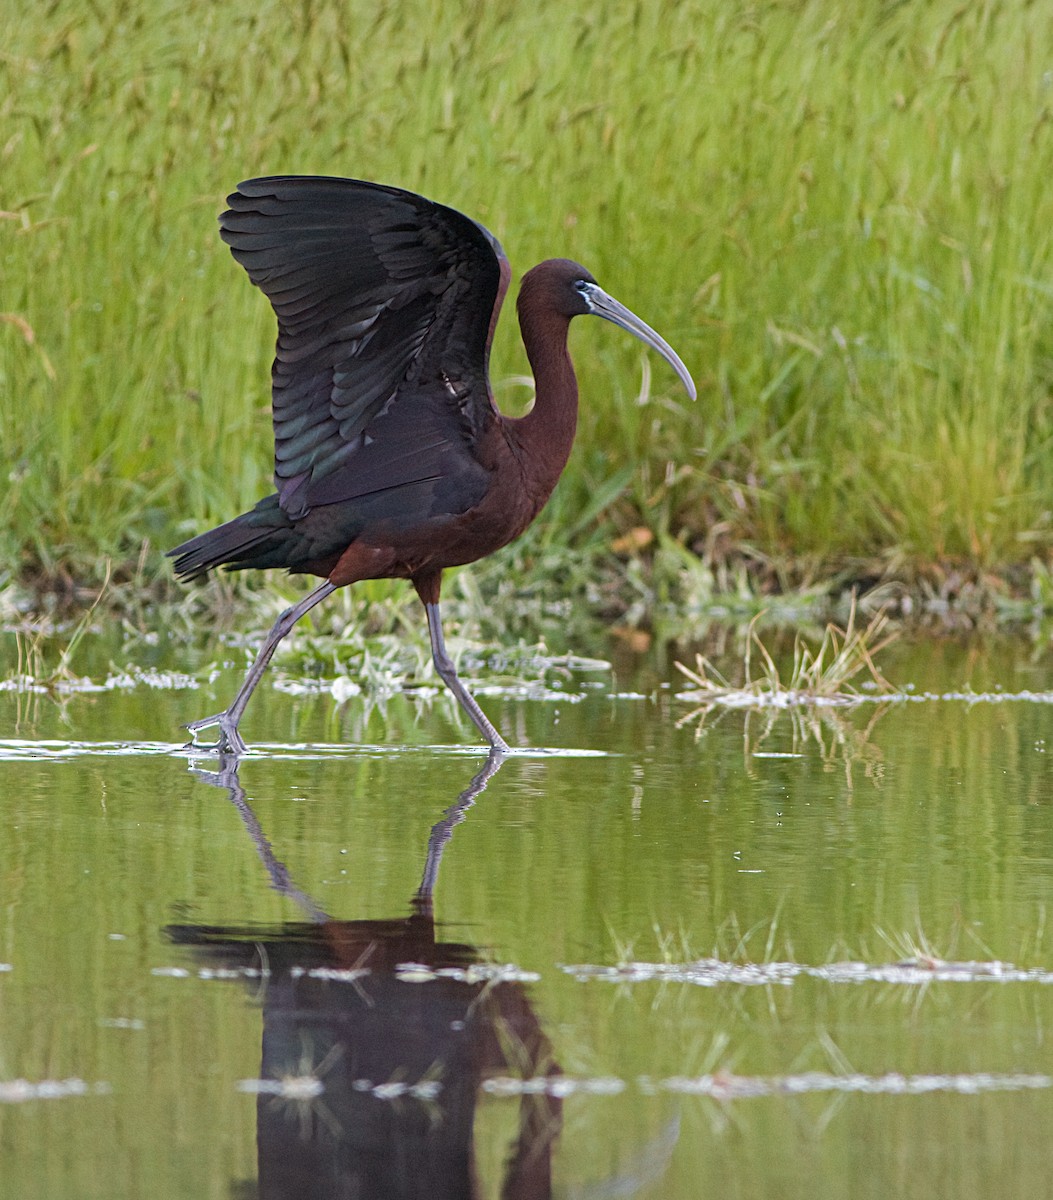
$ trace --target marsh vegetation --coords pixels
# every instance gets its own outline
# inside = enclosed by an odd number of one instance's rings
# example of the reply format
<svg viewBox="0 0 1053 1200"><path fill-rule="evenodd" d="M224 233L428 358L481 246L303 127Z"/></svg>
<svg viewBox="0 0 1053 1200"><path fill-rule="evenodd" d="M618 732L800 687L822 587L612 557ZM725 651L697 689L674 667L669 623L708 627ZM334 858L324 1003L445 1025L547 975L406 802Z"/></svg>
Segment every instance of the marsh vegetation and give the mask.
<svg viewBox="0 0 1053 1200"><path fill-rule="evenodd" d="M580 564L600 579L589 602L623 612L665 592L686 606L724 596L897 581L937 596L1048 593L1045 557L1050 542L1053 200L1048 186L1053 88L1046 56L1053 20L1040 4L834 6L822 0L741 6L699 2L620 6L396 3L207 5L123 1L108 6L41 4L8 12L0 68L3 312L0 334L0 435L7 475L0 502L0 557L8 584L56 590L85 604L106 574L161 596L168 576L160 552L183 537L241 511L270 488L268 394L272 317L216 236L215 217L236 180L267 171L323 172L379 179L422 191L478 217L502 240L518 273L546 255L573 254L681 349L701 388L691 406L623 340L595 328L574 337L584 402L577 451L542 525L476 579L495 589L511 573L556 586ZM516 412L529 400L524 360L510 311L499 329L492 368L498 402ZM204 601L213 610L231 593L220 585Z"/></svg>

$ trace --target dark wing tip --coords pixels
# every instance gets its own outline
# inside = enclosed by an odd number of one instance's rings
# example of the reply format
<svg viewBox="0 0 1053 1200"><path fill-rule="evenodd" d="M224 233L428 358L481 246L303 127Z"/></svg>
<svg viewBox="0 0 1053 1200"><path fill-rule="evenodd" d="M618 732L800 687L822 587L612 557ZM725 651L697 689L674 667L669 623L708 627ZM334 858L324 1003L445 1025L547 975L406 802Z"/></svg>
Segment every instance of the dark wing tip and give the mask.
<svg viewBox="0 0 1053 1200"><path fill-rule="evenodd" d="M375 201L383 197L406 204L419 221L427 213L440 215L449 229L462 239L492 253L499 268L508 261L499 241L486 227L459 211L411 191L376 182L341 176L277 174L250 178L241 182L227 198L228 209L219 216L220 236L229 244L240 235L255 231L254 217L294 217L289 205L322 218L326 216L340 218L357 199L361 200L368 196Z"/></svg>
<svg viewBox="0 0 1053 1200"><path fill-rule="evenodd" d="M334 472L357 476L365 469L357 454L363 432L414 371L437 373L449 363L484 382L478 393L485 398L487 349L506 284L507 263L496 237L465 214L408 191L366 181L333 176L270 175L246 180L228 197L229 208L220 216L220 234L235 258L271 302L278 319L279 337L272 377L276 472L283 509L291 516L315 502L313 487ZM383 447L370 451L370 461L382 461ZM286 479L293 475L307 481L302 488ZM450 420L464 421L459 408Z"/></svg>

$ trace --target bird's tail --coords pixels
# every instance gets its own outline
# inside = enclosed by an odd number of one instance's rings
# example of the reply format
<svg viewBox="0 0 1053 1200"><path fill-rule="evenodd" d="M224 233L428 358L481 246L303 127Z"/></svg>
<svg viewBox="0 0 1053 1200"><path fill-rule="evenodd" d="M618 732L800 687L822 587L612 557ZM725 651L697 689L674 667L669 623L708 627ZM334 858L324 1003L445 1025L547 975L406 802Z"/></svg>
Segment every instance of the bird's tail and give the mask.
<svg viewBox="0 0 1053 1200"><path fill-rule="evenodd" d="M224 565L230 569L261 568L280 566L295 569L299 538L293 523L281 508L275 494L259 502L253 510L185 542L168 552L168 557L175 557L174 570L181 579L190 580L206 575L211 569Z"/></svg>

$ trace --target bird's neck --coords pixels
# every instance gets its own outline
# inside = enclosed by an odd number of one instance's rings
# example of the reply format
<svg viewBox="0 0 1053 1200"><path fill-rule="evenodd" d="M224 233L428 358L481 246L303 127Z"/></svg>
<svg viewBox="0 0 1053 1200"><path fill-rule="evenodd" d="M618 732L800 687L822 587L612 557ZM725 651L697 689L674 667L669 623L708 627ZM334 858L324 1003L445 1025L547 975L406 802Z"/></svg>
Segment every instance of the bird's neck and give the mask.
<svg viewBox="0 0 1053 1200"><path fill-rule="evenodd" d="M567 343L569 318L550 311L540 314L520 309L519 316L523 341L534 378L535 398L532 408L526 415L512 422L514 438L520 450L525 475L542 504L552 492L568 460L575 436L578 411L578 391L576 378Z"/></svg>

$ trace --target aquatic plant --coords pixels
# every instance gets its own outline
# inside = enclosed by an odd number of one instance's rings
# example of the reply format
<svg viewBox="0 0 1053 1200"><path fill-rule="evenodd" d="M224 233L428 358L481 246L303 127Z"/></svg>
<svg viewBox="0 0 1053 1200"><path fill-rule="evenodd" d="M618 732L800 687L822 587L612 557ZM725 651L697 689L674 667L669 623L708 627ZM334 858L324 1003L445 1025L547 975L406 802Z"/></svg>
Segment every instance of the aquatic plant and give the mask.
<svg viewBox="0 0 1053 1200"><path fill-rule="evenodd" d="M820 703L851 703L861 696L853 681L864 675L870 698L876 693L893 691L875 663L875 656L899 636L897 630L890 630L888 613L880 608L862 629L856 625L857 606L853 597L843 629L831 621L826 626L817 647L812 648L805 634L798 632L794 638L792 659L785 682L774 658L758 634L756 616L749 625L742 665L743 679L738 685L730 682L700 653L693 668L678 661L674 664L693 686L679 694L680 699L736 707L783 707ZM755 671L756 659L761 666Z"/></svg>

